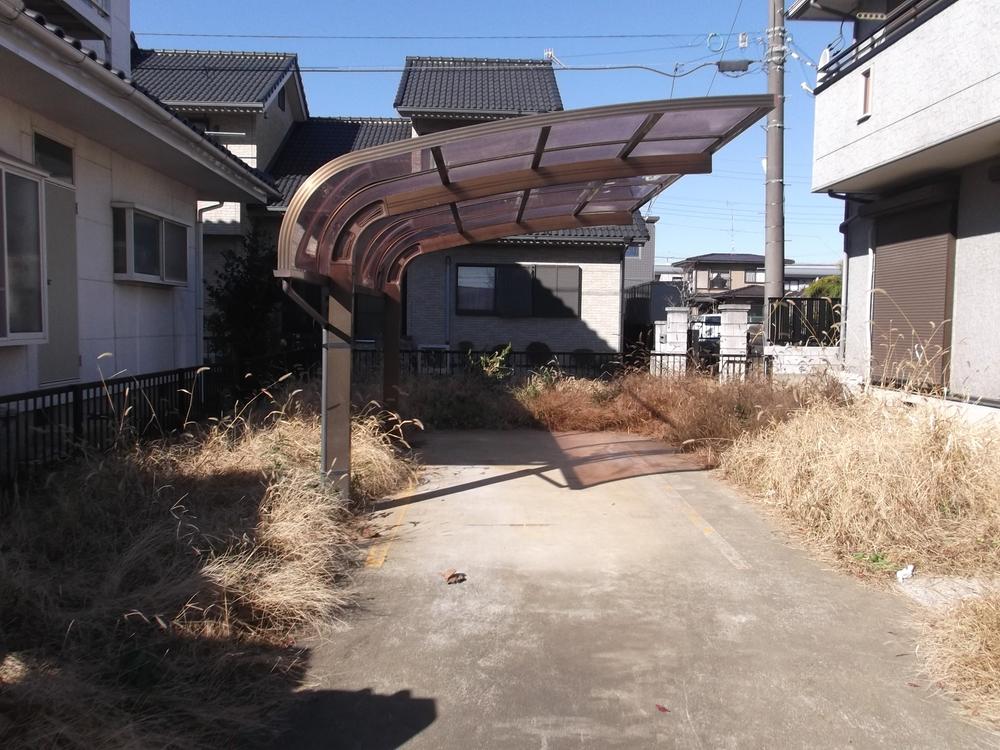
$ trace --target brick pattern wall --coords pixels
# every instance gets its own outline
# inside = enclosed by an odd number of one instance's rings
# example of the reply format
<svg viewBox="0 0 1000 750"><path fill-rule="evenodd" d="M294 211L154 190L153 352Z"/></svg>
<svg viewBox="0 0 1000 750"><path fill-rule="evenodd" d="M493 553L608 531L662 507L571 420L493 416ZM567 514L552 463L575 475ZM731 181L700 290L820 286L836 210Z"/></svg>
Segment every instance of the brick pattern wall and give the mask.
<svg viewBox="0 0 1000 750"><path fill-rule="evenodd" d="M515 350L523 350L531 342L544 342L554 351L568 351L584 348L599 352L620 350L622 247L581 248L476 246L451 250L419 257L407 268L407 336L413 346L449 346L453 348L463 341L471 342L475 348L487 348L510 342ZM581 267L581 314L579 318L509 318L493 316L455 315L455 297L456 265L465 263L507 263L560 265L576 265Z"/></svg>

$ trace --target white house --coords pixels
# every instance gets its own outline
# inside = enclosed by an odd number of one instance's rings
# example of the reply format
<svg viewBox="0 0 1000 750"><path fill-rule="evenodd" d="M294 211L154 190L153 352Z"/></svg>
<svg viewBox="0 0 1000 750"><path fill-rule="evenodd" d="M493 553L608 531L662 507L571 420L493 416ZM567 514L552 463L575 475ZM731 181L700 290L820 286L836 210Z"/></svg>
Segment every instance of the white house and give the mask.
<svg viewBox="0 0 1000 750"><path fill-rule="evenodd" d="M825 53L817 79L812 188L846 202L842 347L846 367L866 380L891 383L905 381L979 399L1000 400L1000 210L1000 17L995 0L796 0L787 12L792 20L830 22L830 36L842 40L845 21L854 34Z"/></svg>
<svg viewBox="0 0 1000 750"><path fill-rule="evenodd" d="M148 373L201 363L202 318L200 201L264 203L278 195L268 181L130 79L129 0L0 0L0 329L0 394L18 393L52 385L90 381L119 372Z"/></svg>

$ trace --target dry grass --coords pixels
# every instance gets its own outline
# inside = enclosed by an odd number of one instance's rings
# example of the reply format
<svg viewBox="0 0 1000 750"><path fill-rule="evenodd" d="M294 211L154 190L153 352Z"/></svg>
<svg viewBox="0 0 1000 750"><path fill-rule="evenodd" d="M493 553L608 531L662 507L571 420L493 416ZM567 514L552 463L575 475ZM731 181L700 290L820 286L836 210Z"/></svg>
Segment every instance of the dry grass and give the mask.
<svg viewBox="0 0 1000 750"><path fill-rule="evenodd" d="M14 502L0 525L0 742L4 748L113 748L246 746L267 743L273 736L279 711L304 680L309 653L293 644L305 633L321 632L349 601L347 574L354 563L355 520L317 473L319 432L317 413L294 400L279 405L261 398L257 406L212 427L181 437L137 446L63 465ZM364 496L375 496L412 475L412 464L392 470L396 454L369 414L354 426L358 452L356 487Z"/></svg>
<svg viewBox="0 0 1000 750"><path fill-rule="evenodd" d="M410 457L410 447L406 439L406 428L423 429L422 423L418 420L402 420L396 413L382 410L376 403L372 402L352 420L352 497L363 502L377 500L412 486L417 479L418 471L416 462Z"/></svg>
<svg viewBox="0 0 1000 750"><path fill-rule="evenodd" d="M740 435L757 432L788 417L810 403L844 400L841 386L825 380L782 383L758 379L721 381L708 376L657 377L641 372L633 372L609 381L597 381L563 377L535 376L517 391L518 400L540 424L551 430L623 431L645 435L701 452L707 465L715 465L720 452Z"/></svg>
<svg viewBox="0 0 1000 750"><path fill-rule="evenodd" d="M987 727L1000 731L1000 594L995 593L981 598L966 600L951 610L943 613L923 628L921 649L925 652L929 673L942 687L959 698L971 718Z"/></svg>
<svg viewBox="0 0 1000 750"><path fill-rule="evenodd" d="M837 558L860 572L888 573L911 562L920 570L971 574L1000 571L1000 436L995 430L950 418L930 406L892 405L864 398L843 408L820 404L758 434L743 435L724 455L722 465L724 472L795 523L812 540L835 554Z"/></svg>

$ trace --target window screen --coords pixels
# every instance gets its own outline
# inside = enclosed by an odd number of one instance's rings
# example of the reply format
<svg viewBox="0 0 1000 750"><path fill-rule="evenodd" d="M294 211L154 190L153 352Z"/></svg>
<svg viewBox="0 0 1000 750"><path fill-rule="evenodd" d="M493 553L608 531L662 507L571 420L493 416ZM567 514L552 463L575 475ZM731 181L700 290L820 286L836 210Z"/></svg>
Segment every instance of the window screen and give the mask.
<svg viewBox="0 0 1000 750"><path fill-rule="evenodd" d="M67 180L72 183L74 178L73 165L73 149L58 142L36 133L34 137L35 159L35 164L49 172L54 178Z"/></svg>
<svg viewBox="0 0 1000 750"><path fill-rule="evenodd" d="M112 210L113 214L113 272L119 274L124 274L128 272L127 261L127 212L125 208L114 207Z"/></svg>
<svg viewBox="0 0 1000 750"><path fill-rule="evenodd" d="M535 269L532 304L534 317L579 317L580 311L581 268L577 266L549 266L537 265Z"/></svg>
<svg viewBox="0 0 1000 750"><path fill-rule="evenodd" d="M9 173L5 174L4 215L7 219L6 226L6 243L7 265L10 280L9 297L9 321L11 333L40 333L43 329L42 296L42 264L40 234L39 186L36 181Z"/></svg>
<svg viewBox="0 0 1000 750"><path fill-rule="evenodd" d="M138 274L160 276L160 221L154 217L135 211L133 218L134 246L134 271Z"/></svg>
<svg viewBox="0 0 1000 750"><path fill-rule="evenodd" d="M461 266L457 266L457 285L456 308L459 313L467 312L490 313L495 311L496 268L492 266Z"/></svg>
<svg viewBox="0 0 1000 750"><path fill-rule="evenodd" d="M533 282L531 268L517 264L508 264L497 267L497 277L496 310L498 315L508 317L528 317L532 315Z"/></svg>
<svg viewBox="0 0 1000 750"><path fill-rule="evenodd" d="M187 282L187 231L186 227L167 221L164 225L164 278L169 281L180 282Z"/></svg>

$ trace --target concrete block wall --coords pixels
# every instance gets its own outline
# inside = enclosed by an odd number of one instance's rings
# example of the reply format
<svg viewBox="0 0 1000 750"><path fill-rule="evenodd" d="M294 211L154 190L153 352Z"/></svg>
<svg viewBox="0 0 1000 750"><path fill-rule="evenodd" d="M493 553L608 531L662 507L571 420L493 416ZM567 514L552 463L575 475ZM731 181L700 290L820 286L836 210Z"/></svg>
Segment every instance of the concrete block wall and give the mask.
<svg viewBox="0 0 1000 750"><path fill-rule="evenodd" d="M193 188L173 181L9 100L0 97L0 151L26 162L33 161L33 133L37 130L73 148L77 210L78 320L80 351L79 380L89 381L118 372L142 373L197 364L198 342L195 216L196 196ZM112 221L111 202L129 202L189 227L188 236L188 285L183 287L130 284L113 280ZM37 345L0 347L0 394L38 389ZM106 352L112 356L97 359Z"/></svg>
<svg viewBox="0 0 1000 750"><path fill-rule="evenodd" d="M407 337L413 346L448 346L453 348L463 341L471 342L475 348L488 348L510 342L515 350L523 350L532 342L544 342L554 351L568 351L584 348L599 352L620 351L622 247L596 247L494 246L486 245L465 247L419 257L407 267ZM557 265L576 265L581 267L581 314L579 318L513 318L455 314L456 266L465 263L509 263Z"/></svg>
<svg viewBox="0 0 1000 750"><path fill-rule="evenodd" d="M765 356L772 357L772 374L777 375L804 375L823 372L835 373L843 369L843 363L840 357L839 347L779 346L766 346L764 352Z"/></svg>
<svg viewBox="0 0 1000 750"><path fill-rule="evenodd" d="M680 374L686 372L687 362L687 348L689 321L689 307L672 307L665 309L666 320L655 322L654 356L650 357L650 372L655 375Z"/></svg>

